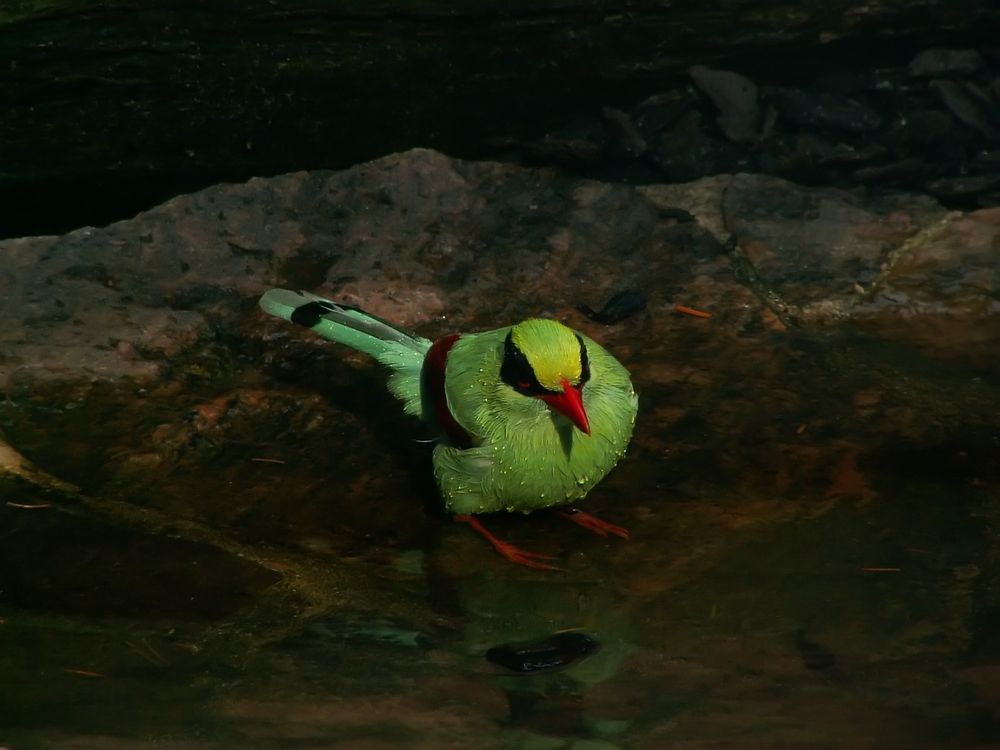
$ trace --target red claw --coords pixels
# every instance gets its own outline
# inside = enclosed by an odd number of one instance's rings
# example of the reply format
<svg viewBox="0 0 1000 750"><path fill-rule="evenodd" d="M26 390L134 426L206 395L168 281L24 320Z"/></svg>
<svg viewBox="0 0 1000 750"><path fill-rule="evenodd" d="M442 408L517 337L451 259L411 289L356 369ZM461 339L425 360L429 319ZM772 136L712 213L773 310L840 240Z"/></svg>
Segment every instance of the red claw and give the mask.
<svg viewBox="0 0 1000 750"><path fill-rule="evenodd" d="M455 521L467 523L480 534L508 561L528 567L541 570L561 570L557 567L540 561L544 560L554 560L553 556L523 550L509 543L502 541L487 530L475 516L466 514L454 516Z"/></svg>
<svg viewBox="0 0 1000 750"><path fill-rule="evenodd" d="M568 512L561 512L562 516L586 529L603 536L608 536L608 534L613 534L627 540L630 538L630 532L625 528L605 521L593 515L575 509Z"/></svg>

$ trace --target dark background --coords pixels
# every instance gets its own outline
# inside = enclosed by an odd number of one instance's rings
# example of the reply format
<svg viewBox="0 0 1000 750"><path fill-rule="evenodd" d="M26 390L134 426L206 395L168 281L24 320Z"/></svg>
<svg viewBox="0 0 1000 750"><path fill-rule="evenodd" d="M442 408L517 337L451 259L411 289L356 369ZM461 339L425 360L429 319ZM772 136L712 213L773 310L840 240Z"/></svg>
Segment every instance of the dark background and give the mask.
<svg viewBox="0 0 1000 750"><path fill-rule="evenodd" d="M686 68L697 63L736 70L764 84L798 84L827 70L903 64L928 45L990 46L1000 25L1000 3L968 0L842 0L623 2L574 0L501 3L268 1L6 0L0 12L0 237L50 233L126 218L173 195L215 183L302 169L338 168L409 147L428 146L462 157L511 158L510 144L537 137L581 114L592 114L605 105L627 107L649 95L687 82Z"/></svg>

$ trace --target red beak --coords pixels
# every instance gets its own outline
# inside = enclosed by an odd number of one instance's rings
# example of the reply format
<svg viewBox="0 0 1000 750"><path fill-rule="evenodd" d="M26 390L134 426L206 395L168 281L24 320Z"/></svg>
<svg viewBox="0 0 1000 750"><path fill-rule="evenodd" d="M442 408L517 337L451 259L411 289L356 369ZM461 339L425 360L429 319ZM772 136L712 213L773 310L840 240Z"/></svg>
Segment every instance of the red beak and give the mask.
<svg viewBox="0 0 1000 750"><path fill-rule="evenodd" d="M574 425L587 435L591 434L588 418L582 402L582 396L581 391L571 385L564 377L562 380L563 394L543 395L539 397L547 403L549 407L568 418Z"/></svg>

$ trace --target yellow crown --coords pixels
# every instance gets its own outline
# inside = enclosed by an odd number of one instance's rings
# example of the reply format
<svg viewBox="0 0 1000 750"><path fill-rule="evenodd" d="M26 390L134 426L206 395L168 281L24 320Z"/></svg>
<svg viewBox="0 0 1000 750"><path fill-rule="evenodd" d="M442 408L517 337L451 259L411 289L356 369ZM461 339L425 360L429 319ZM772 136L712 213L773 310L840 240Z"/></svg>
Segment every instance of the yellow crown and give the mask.
<svg viewBox="0 0 1000 750"><path fill-rule="evenodd" d="M526 320L513 327L511 335L513 342L525 356L531 365L539 384L548 389L561 391L563 378L575 385L579 383L582 376L582 368L580 342L573 331L559 322L552 320L535 318Z"/></svg>

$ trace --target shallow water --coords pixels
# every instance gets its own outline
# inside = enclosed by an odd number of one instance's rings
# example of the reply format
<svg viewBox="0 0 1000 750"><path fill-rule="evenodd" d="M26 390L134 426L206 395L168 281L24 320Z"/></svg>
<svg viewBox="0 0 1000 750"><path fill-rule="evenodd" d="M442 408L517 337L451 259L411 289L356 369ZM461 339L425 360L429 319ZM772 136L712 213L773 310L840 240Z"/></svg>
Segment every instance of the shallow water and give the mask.
<svg viewBox="0 0 1000 750"><path fill-rule="evenodd" d="M421 433L375 385L381 377L373 366L336 348L293 345L262 364L260 344L219 344L215 366L179 363L157 388L134 391L87 386L11 391L0 409L3 431L24 456L81 492L5 484L0 567L0 743L11 748L256 747L390 748L987 747L1000 743L1000 442L998 373L857 337L766 331L709 336L699 322L682 320L669 343L619 347L641 394L640 419L629 456L589 497L586 509L632 530L631 541L599 538L550 514L484 519L493 532L527 549L554 554L561 572L537 572L505 563L465 527L436 513L428 446ZM517 676L483 658L491 646L545 637L570 628L598 640L601 650L563 669Z"/></svg>

